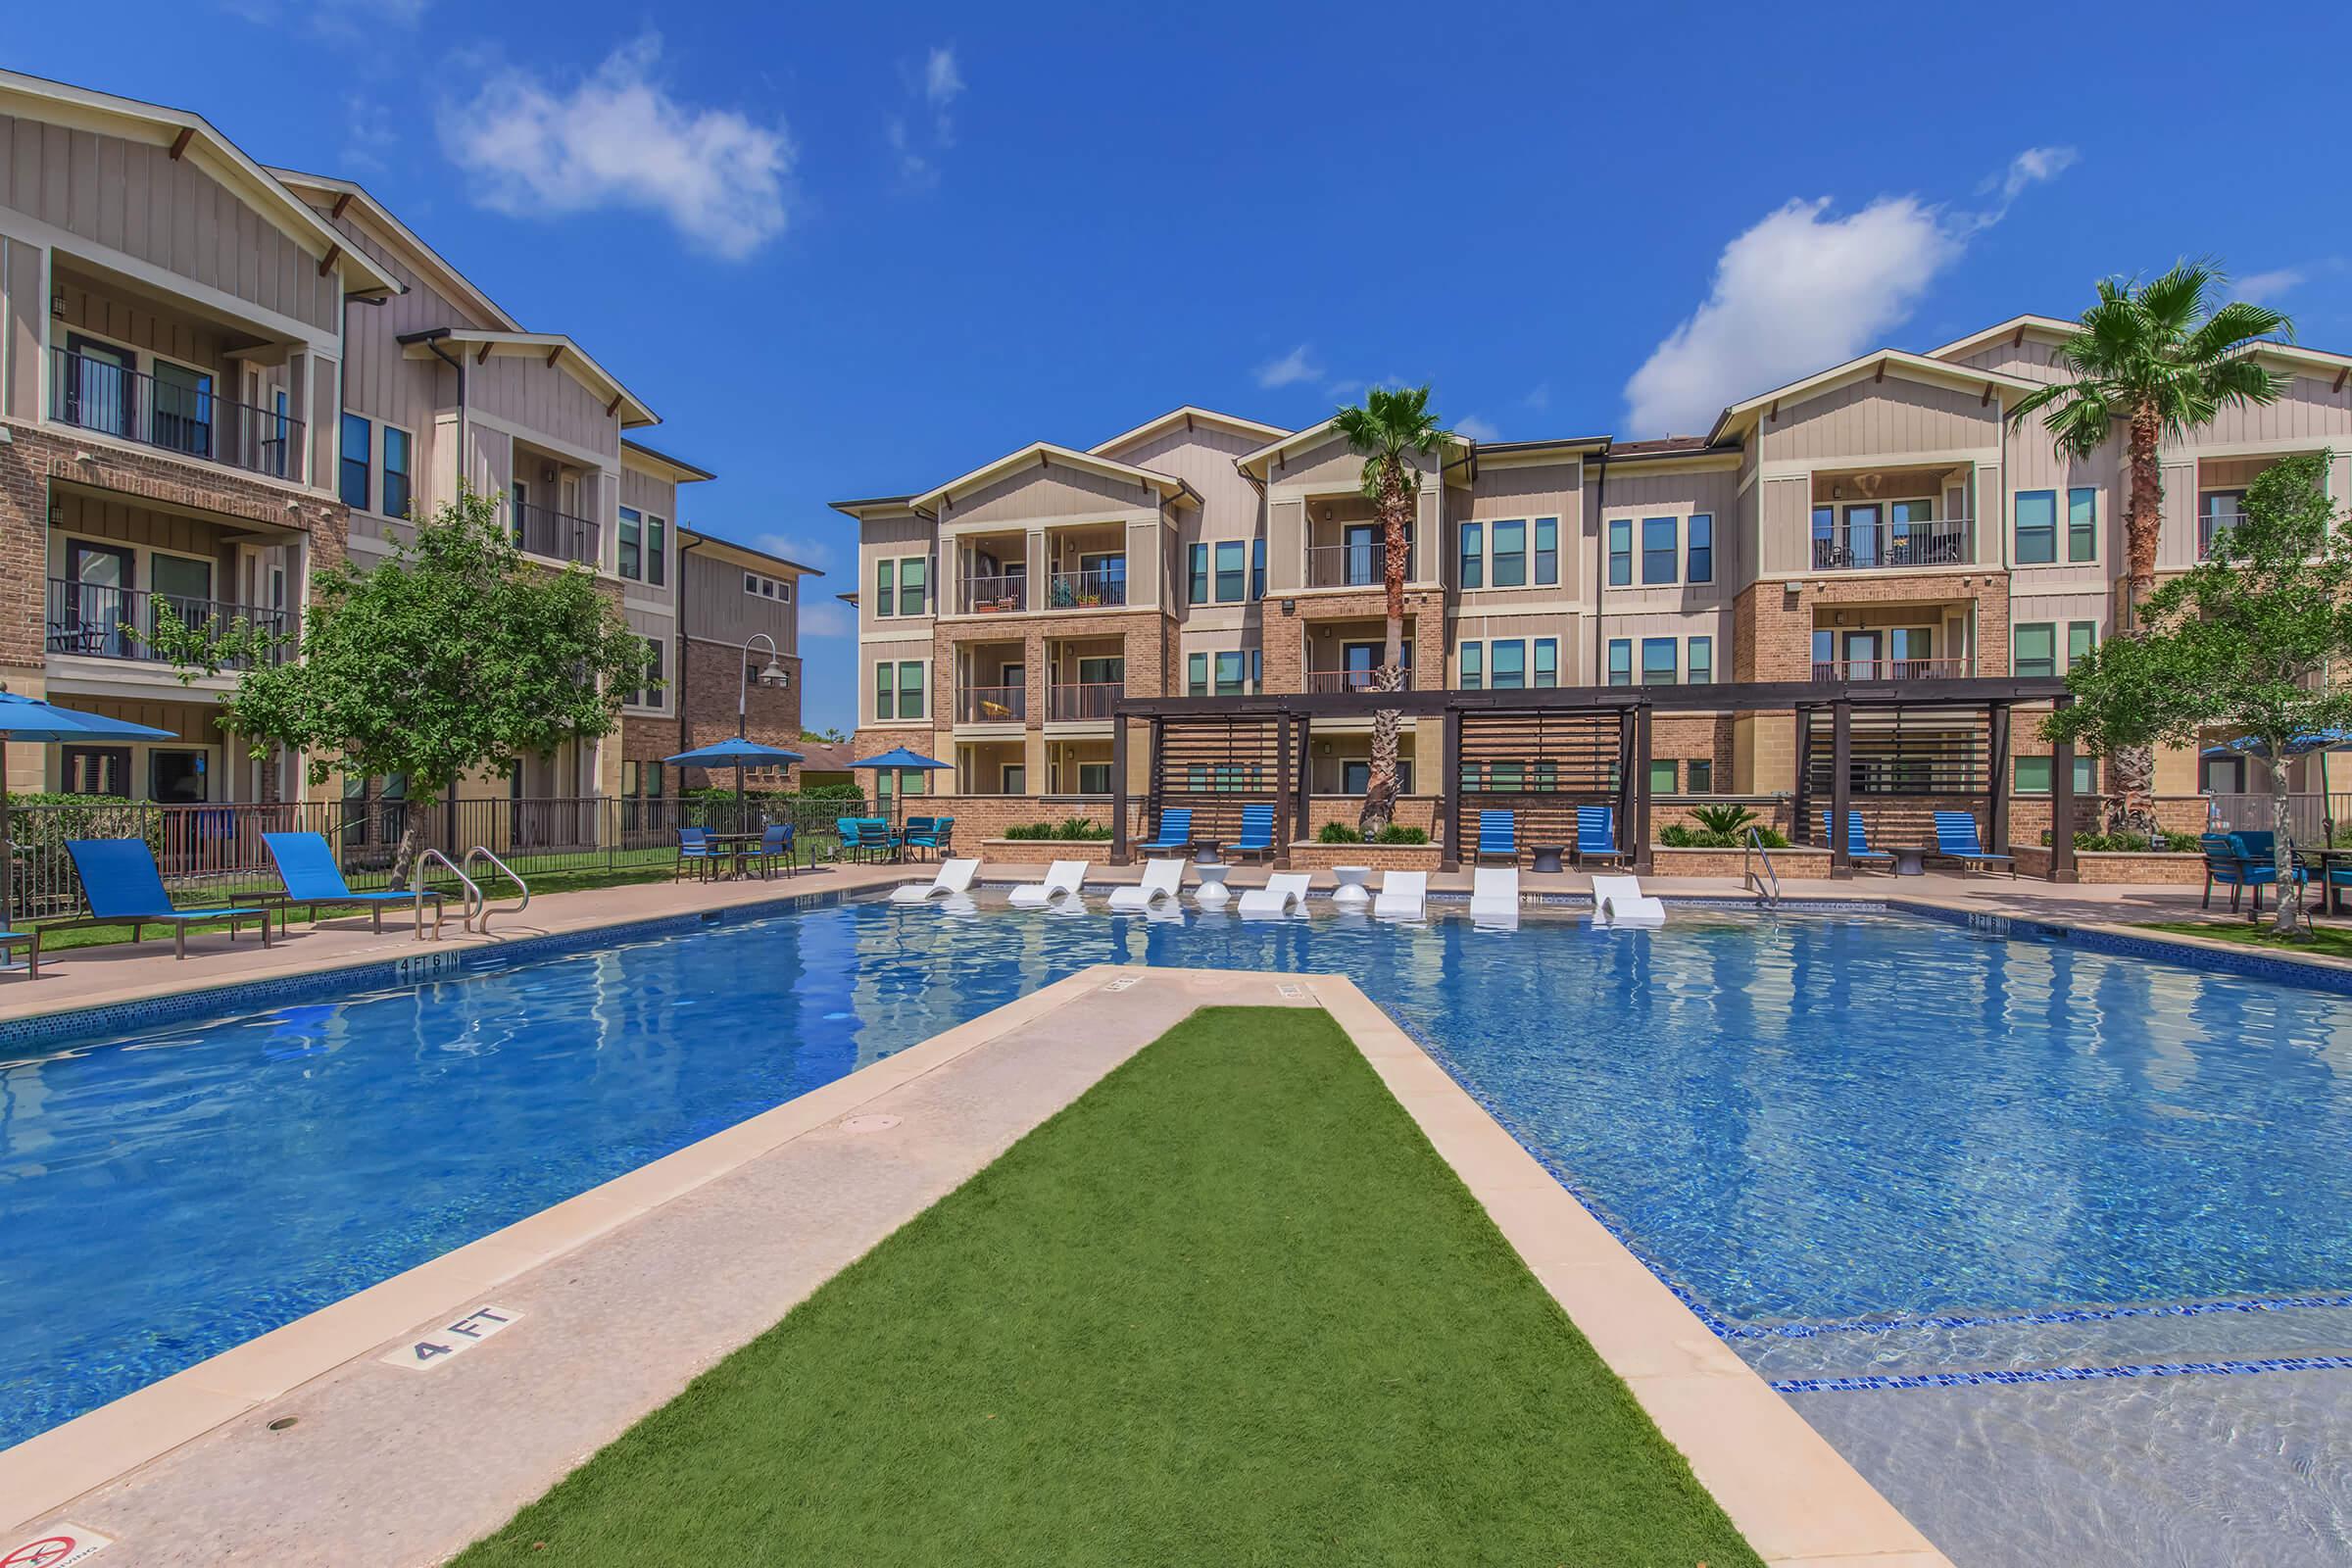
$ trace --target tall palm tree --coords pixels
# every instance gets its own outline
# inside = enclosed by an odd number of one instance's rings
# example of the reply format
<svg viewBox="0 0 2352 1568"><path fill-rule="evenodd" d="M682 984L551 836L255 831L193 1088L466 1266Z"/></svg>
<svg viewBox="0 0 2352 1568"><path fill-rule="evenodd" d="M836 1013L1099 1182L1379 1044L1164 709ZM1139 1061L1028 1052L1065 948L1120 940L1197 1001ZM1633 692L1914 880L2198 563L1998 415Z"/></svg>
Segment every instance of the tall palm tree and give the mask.
<svg viewBox="0 0 2352 1568"><path fill-rule="evenodd" d="M2058 455L2087 461L2112 438L2116 422L2124 422L2129 481L2126 527L2128 608L2126 635L2137 632L2141 607L2154 588L2163 495L2159 452L2164 440L2178 441L2206 423L2224 407L2271 404L2285 391L2286 379L2260 367L2247 352L2261 339L2292 337L2292 323L2285 316L2244 301L2215 302L2228 279L2210 261L2183 261L2150 282L2100 280L2097 303L2080 317L2079 329L2053 353L2053 363L2068 376L2018 401L2008 416L2013 425L2039 412ZM2120 802L2108 827L2154 831L2154 751L2146 744L2115 748L2108 760Z"/></svg>
<svg viewBox="0 0 2352 1568"><path fill-rule="evenodd" d="M1375 503L1383 530L1386 602L1386 634L1383 665L1375 672L1375 689L1388 694L1402 689L1404 592L1410 523L1416 508L1421 473L1416 460L1452 438L1429 410L1430 387L1410 389L1369 388L1363 406L1341 407L1335 417L1336 428L1364 459L1362 492ZM1367 839L1392 823L1398 787L1398 710L1386 707L1375 712L1367 792L1358 820Z"/></svg>

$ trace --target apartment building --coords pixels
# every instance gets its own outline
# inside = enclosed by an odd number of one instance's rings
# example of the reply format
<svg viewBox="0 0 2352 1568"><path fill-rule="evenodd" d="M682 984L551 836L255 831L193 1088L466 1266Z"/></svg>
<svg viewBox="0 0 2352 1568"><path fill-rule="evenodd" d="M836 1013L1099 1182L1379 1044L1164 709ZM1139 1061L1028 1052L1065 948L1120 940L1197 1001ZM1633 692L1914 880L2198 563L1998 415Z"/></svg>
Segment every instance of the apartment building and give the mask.
<svg viewBox="0 0 2352 1568"><path fill-rule="evenodd" d="M2055 375L2050 357L2072 323L2026 315L1923 354L1887 348L1732 404L1703 435L1453 443L1426 455L1405 565L1407 684L1465 691L1758 682L1875 684L1939 676L2054 675L2111 631L2125 604L2121 440L2082 463L2056 457L2037 421L2011 427L2011 406ZM954 761L957 810L993 821L1036 819L1103 805L1111 757L1110 705L1119 695L1225 697L1366 691L1383 657L1385 554L1379 522L1359 487L1361 461L1327 422L1295 431L1187 406L1083 451L1041 441L926 491L836 504L859 524L860 754L905 743ZM2352 357L2277 345L2259 354L2290 382L2277 406L2230 412L2164 454L2166 504L2160 570L2182 570L2231 522L2250 477L2285 456L2332 447L2337 494L2352 494ZM1800 752L1796 711L1732 711L1660 714L1651 748L1650 793L1665 798L1767 798L1793 793ZM1319 816L1348 819L1368 779L1369 717L1316 715L1306 766ZM1418 718L1402 737L1405 822L1433 820L1440 719ZM2201 788L2243 789L2242 763L2205 764L2185 751L2162 759L2158 791L2187 805ZM2022 724L2006 767L2021 799L2050 791L2048 750ZM2077 791L2097 792L2098 763L2079 759Z"/></svg>
<svg viewBox="0 0 2352 1568"><path fill-rule="evenodd" d="M794 680L758 700L764 732L798 735L797 593L806 567L684 529L679 488L713 476L636 439L658 416L569 334L529 330L355 182L260 165L196 115L0 72L0 677L15 689L174 731L155 745L16 749L8 785L178 803L292 800L304 791L296 758L254 762L219 732L214 701L236 671L183 685L144 640L162 605L188 620L254 619L293 638L280 657L299 657L299 623L313 573L323 564L383 559L405 527L466 486L495 494L528 558L588 566L653 647L668 687L635 694L618 736L522 762L503 793L566 798L663 787L661 777L629 766L736 722L735 669L746 638L766 632ZM401 780L348 780L336 787L362 796L401 790Z"/></svg>

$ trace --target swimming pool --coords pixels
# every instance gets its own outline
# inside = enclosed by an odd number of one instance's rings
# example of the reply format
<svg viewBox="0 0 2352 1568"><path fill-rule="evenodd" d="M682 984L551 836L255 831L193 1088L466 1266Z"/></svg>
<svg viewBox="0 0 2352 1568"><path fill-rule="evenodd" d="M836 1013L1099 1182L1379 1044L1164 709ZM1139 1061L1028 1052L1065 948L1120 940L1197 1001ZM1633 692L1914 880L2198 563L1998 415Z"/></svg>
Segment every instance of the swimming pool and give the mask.
<svg viewBox="0 0 2352 1568"><path fill-rule="evenodd" d="M37 1432L1096 961L1346 971L1406 1027L1710 1322L1788 1380L1834 1373L1789 1348L1869 1341L1878 1359L1888 1321L2037 1314L2118 1304L2328 1299L2352 1285L2352 1034L2341 999L2266 981L2138 961L1890 915L1679 909L1663 931L1605 935L1568 918L1532 917L1514 934L1477 931L1458 916L1402 928L1331 912L1279 924L1188 913L1183 922L1005 912L992 895L973 917L854 902L232 1018L86 1041L0 1064L0 1446Z"/></svg>

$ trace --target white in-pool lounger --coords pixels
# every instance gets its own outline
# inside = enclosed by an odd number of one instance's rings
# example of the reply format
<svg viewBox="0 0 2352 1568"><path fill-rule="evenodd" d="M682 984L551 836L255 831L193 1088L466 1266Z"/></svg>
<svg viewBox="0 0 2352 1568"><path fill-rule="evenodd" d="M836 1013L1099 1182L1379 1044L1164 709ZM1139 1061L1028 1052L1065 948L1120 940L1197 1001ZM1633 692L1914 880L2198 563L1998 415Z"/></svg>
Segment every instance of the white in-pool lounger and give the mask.
<svg viewBox="0 0 2352 1568"><path fill-rule="evenodd" d="M1665 908L1659 899L1642 894L1637 877L1626 875L1595 875L1592 878L1594 903L1592 924L1597 927L1662 926Z"/></svg>
<svg viewBox="0 0 2352 1568"><path fill-rule="evenodd" d="M1392 870L1384 872L1381 887L1374 902L1372 911L1376 917L1399 919L1422 919L1426 913L1427 872Z"/></svg>
<svg viewBox="0 0 2352 1568"><path fill-rule="evenodd" d="M1517 867L1480 867L1475 870L1470 911L1473 920L1515 924L1521 915Z"/></svg>
<svg viewBox="0 0 2352 1568"><path fill-rule="evenodd" d="M1242 915L1287 915L1296 906L1298 913L1305 914L1310 877L1307 873L1272 873L1263 888L1245 891L1239 900L1238 910Z"/></svg>
<svg viewBox="0 0 2352 1568"><path fill-rule="evenodd" d="M1146 909L1161 899L1175 901L1178 895L1186 862L1179 858L1154 858L1147 862L1141 884L1114 888L1109 897L1109 907L1115 910Z"/></svg>
<svg viewBox="0 0 2352 1568"><path fill-rule="evenodd" d="M1042 883L1015 886L1008 895L1011 905L1029 906L1054 905L1057 900L1070 904L1083 905L1082 887L1091 862L1084 860L1054 860Z"/></svg>
<svg viewBox="0 0 2352 1568"><path fill-rule="evenodd" d="M977 858L951 858L941 864L932 882L928 884L909 884L899 887L891 894L891 902L903 904L926 903L935 895L954 895L967 893L982 862Z"/></svg>

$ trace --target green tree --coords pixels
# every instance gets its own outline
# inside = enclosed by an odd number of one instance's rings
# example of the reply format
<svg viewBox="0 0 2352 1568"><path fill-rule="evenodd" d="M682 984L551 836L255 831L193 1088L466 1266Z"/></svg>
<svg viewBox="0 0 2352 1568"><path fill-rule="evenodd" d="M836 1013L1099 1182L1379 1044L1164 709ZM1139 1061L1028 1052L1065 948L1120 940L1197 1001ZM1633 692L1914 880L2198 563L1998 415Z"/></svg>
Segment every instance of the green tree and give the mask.
<svg viewBox="0 0 2352 1568"><path fill-rule="evenodd" d="M2247 352L2258 340L2293 335L2289 318L2243 301L2216 302L2228 279L2210 263L2184 261L2149 282L2100 280L2097 303L2082 315L2078 330L2054 351L2053 364L2065 378L2025 397L2009 411L2012 425L2039 413L2058 455L2085 462L2100 451L2123 422L2128 487L2126 515L2127 635L2134 633L2154 585L2163 498L2160 450L2164 440L2178 441L2206 423L2225 406L2270 404L2282 394L2286 380L2257 365ZM2106 826L2154 831L2154 754L2145 744L2131 743L2106 753L2120 802Z"/></svg>
<svg viewBox="0 0 2352 1568"><path fill-rule="evenodd" d="M257 760L278 746L306 753L312 784L336 774L406 774L413 800L430 801L469 773L511 774L517 759L612 733L626 693L652 687L650 651L583 565L555 569L526 563L497 514L496 498L466 492L416 526L414 538L367 572L331 565L314 576L299 661L276 662L278 637L243 622L190 627L162 614L152 642L186 680L238 663L248 666L221 703L221 727L245 740ZM424 811L409 811L394 872L404 876L421 847Z"/></svg>
<svg viewBox="0 0 2352 1568"><path fill-rule="evenodd" d="M2286 459L2261 475L2247 491L2242 521L2215 537L2210 559L2157 589L2146 601L2139 635L2108 641L2067 676L2075 704L2054 712L2041 726L2046 737L2080 743L2122 735L2191 746L2211 727L2257 740L2273 760L2286 759L2296 739L2352 723L2352 686L2332 678L2352 657L2352 537L2326 491L2331 454ZM2282 760L2273 760L2269 770L2279 890L2277 930L2292 933L2299 900L2288 897L2293 861L2287 772Z"/></svg>
<svg viewBox="0 0 2352 1568"><path fill-rule="evenodd" d="M1374 674L1374 690L1388 694L1400 690L1404 679L1402 634L1409 528L1416 510L1421 472L1418 461L1453 439L1429 410L1430 387L1409 389L1370 388L1363 405L1339 409L1334 423L1355 453L1364 456L1361 489L1375 504L1383 531L1386 630L1383 664ZM1398 792L1398 710L1382 707L1374 715L1368 785L1358 828L1368 838L1391 823Z"/></svg>

